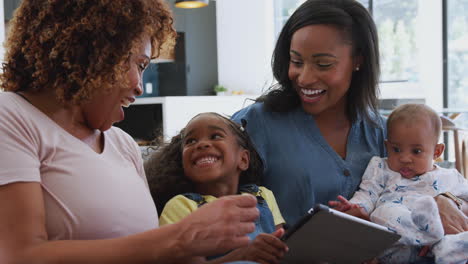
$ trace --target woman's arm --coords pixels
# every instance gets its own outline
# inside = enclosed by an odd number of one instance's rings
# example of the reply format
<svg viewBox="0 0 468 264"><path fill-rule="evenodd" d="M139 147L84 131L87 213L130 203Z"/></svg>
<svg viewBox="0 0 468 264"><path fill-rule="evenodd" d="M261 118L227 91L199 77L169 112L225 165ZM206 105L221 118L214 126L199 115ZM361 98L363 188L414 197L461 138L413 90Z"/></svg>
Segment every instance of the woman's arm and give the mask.
<svg viewBox="0 0 468 264"><path fill-rule="evenodd" d="M467 202L464 200L461 210L458 207L454 201L449 198L442 195L438 195L434 198L438 206L439 212L440 217L446 234L456 234L461 232L468 231L468 219L467 215L468 209Z"/></svg>
<svg viewBox="0 0 468 264"><path fill-rule="evenodd" d="M463 203L461 209L464 214L466 215L464 216L468 216L468 202L465 200L461 199Z"/></svg>
<svg viewBox="0 0 468 264"><path fill-rule="evenodd" d="M2 211L0 218L0 263L13 264L47 263L45 264L65 263L69 264L80 263L118 264L123 263L148 263L158 261L162 263L171 263L191 256L212 255L235 248L248 245L249 239L244 235L251 232L255 229L253 221L258 217L258 211L255 207L256 201L253 196L229 196L205 206L179 223L137 234L120 238L100 240L65 241L48 241L45 220L45 212L41 186L37 183L16 183L0 186L0 207Z"/></svg>

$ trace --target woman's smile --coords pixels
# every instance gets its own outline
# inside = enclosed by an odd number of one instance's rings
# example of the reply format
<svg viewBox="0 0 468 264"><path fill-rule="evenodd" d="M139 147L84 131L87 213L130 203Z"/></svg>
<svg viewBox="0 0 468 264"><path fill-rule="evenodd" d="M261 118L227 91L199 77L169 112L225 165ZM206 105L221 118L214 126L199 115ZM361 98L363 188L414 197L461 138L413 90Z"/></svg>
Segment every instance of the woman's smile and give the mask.
<svg viewBox="0 0 468 264"><path fill-rule="evenodd" d="M310 89L300 89L300 93L299 93L302 100L303 101L307 103L313 103L318 101L323 97L326 92L326 90Z"/></svg>

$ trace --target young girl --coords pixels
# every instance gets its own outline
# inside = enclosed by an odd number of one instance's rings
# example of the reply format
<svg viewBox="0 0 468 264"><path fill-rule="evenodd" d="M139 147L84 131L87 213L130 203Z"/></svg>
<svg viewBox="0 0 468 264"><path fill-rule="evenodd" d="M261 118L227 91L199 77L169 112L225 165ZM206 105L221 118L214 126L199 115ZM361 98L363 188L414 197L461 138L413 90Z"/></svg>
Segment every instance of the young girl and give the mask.
<svg viewBox="0 0 468 264"><path fill-rule="evenodd" d="M284 232L281 226L284 222L272 192L264 187L258 186L263 170L263 164L245 130L246 121L242 126L216 113L202 113L191 119L187 125L177 136L173 137L170 143L150 157L145 166L151 189L159 210L164 206L160 219L160 225L172 224L179 221L205 204L213 201L222 196L240 193L248 193L256 196L258 202L257 207L260 212L260 216L255 223L255 231L249 234L252 241L248 247L235 250L220 258L216 258L213 263L222 263L226 261L239 260L263 261L270 263L278 263L287 249L286 245L278 239ZM197 262L203 262L206 260L201 258Z"/></svg>

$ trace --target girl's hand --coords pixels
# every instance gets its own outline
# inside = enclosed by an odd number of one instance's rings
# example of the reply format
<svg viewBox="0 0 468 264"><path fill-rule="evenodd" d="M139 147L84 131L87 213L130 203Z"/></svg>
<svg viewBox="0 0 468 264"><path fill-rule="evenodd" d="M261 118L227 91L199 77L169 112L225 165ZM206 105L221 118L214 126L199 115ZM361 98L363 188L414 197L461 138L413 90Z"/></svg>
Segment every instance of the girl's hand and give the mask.
<svg viewBox="0 0 468 264"><path fill-rule="evenodd" d="M358 204L351 203L344 197L340 195L337 197L338 201L330 201L328 202L329 206L336 210L343 212L356 208L360 208Z"/></svg>
<svg viewBox="0 0 468 264"><path fill-rule="evenodd" d="M284 242L279 239L284 233L284 229L281 228L270 234L263 233L258 235L247 247L240 249L236 250L236 255L239 256L239 259L257 262L261 264L277 264L282 259L284 255L289 249Z"/></svg>
<svg viewBox="0 0 468 264"><path fill-rule="evenodd" d="M461 232L468 231L468 217L457 207L453 201L446 197L441 195L434 197L437 204L439 210L439 214L444 228L445 234L456 234Z"/></svg>

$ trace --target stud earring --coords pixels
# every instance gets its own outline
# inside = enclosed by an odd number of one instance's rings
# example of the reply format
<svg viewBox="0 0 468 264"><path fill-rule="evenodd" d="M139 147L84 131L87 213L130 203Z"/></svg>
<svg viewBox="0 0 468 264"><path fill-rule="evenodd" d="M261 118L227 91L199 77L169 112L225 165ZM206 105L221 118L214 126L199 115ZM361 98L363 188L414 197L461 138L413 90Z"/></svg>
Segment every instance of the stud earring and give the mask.
<svg viewBox="0 0 468 264"><path fill-rule="evenodd" d="M358 66L356 66L355 71L359 71L360 69L360 67Z"/></svg>

